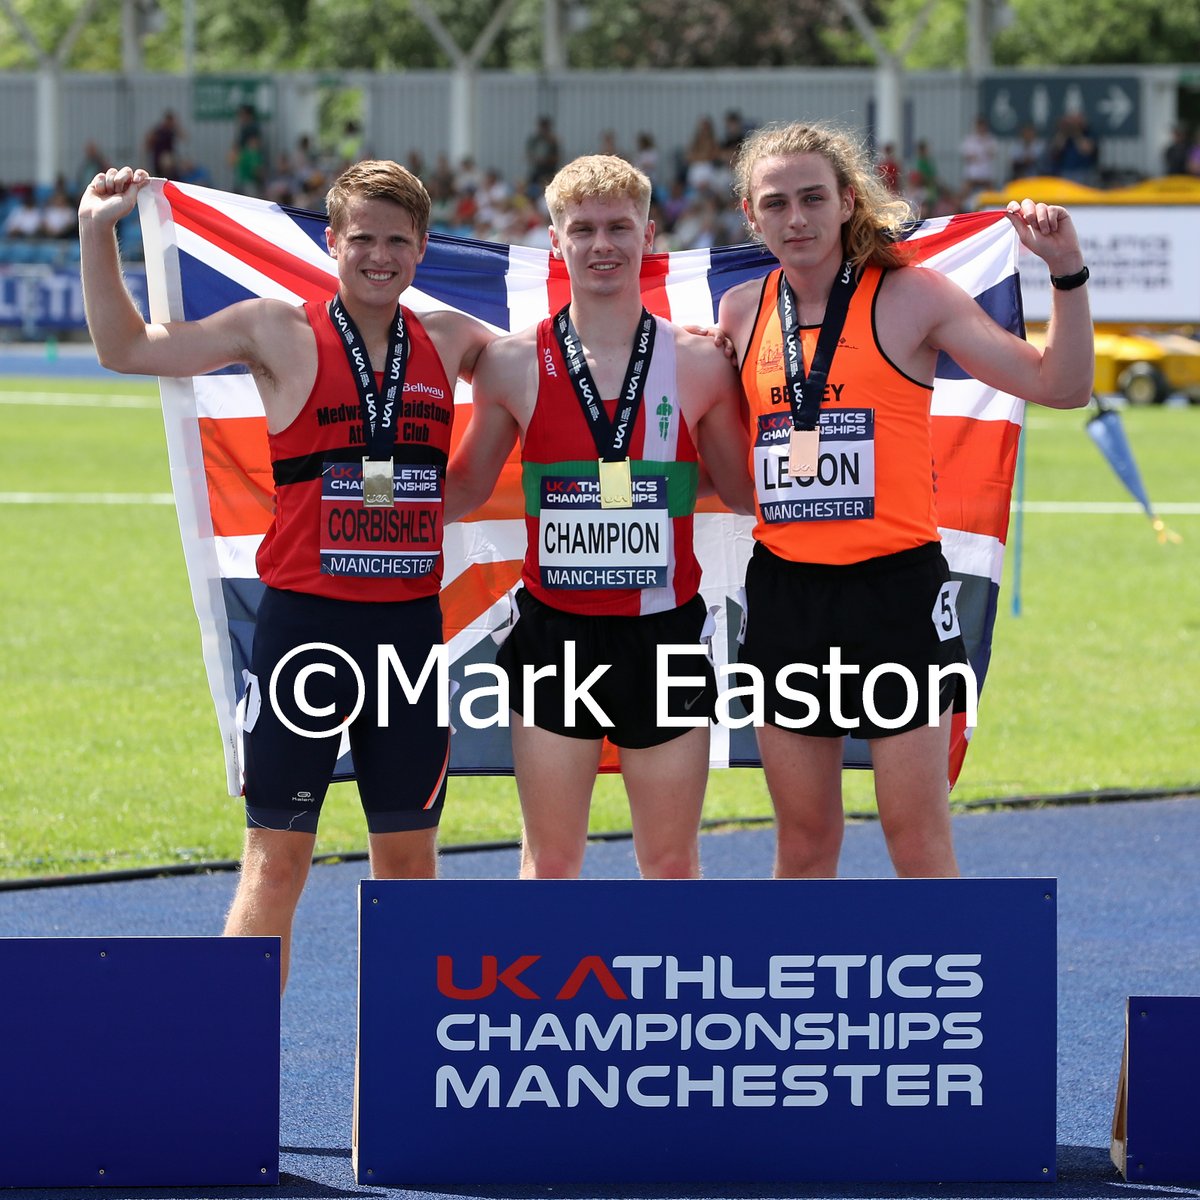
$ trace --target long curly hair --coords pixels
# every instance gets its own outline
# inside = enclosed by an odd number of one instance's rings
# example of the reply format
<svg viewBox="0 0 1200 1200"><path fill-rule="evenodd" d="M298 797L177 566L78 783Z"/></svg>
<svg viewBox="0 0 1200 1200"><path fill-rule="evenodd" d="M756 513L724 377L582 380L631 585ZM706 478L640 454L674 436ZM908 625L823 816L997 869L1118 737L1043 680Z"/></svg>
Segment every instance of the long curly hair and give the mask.
<svg viewBox="0 0 1200 1200"><path fill-rule="evenodd" d="M854 201L851 217L842 227L843 251L858 270L867 264L890 268L904 265L905 259L895 242L902 226L914 217L910 204L888 191L873 169L866 148L855 134L826 124L795 122L762 126L744 139L732 163L734 192L752 209L752 178L755 165L764 158L819 154L832 166L839 190L853 189Z"/></svg>

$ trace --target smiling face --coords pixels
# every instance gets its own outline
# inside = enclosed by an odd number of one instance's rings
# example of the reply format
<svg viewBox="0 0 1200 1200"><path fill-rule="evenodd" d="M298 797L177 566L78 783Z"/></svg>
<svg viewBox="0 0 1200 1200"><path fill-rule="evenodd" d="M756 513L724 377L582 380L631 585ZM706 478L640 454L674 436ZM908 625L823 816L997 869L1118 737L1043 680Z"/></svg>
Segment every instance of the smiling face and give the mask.
<svg viewBox="0 0 1200 1200"><path fill-rule="evenodd" d="M764 157L754 164L750 178L749 198L743 201L743 210L749 226L784 266L812 267L842 260L843 252L842 229L854 211L854 191L849 187L839 189L834 169L822 154L808 154Z"/></svg>
<svg viewBox="0 0 1200 1200"><path fill-rule="evenodd" d="M412 216L397 204L387 200L353 197L346 203L344 217L336 231L332 226L326 230L326 239L331 254L337 262L339 289L348 308L385 308L390 315L402 293L412 282L426 247L427 236L419 232Z"/></svg>
<svg viewBox="0 0 1200 1200"><path fill-rule="evenodd" d="M564 204L560 217L550 229L552 251L563 259L575 292L603 295L612 294L629 287L637 289L643 254L653 246L654 222L645 219L638 203L631 197L620 196L608 197L591 196Z"/></svg>

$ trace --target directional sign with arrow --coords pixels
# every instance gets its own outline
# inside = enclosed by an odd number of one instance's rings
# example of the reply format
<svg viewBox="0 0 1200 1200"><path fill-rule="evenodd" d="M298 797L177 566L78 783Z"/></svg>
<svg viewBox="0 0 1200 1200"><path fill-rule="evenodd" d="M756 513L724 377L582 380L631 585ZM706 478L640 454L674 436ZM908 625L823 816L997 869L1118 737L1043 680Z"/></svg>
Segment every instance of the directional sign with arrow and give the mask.
<svg viewBox="0 0 1200 1200"><path fill-rule="evenodd" d="M1141 103L1140 80L1133 76L1052 76L1018 73L992 74L981 82L979 111L986 116L993 133L1002 137L1013 137L1026 125L1032 125L1042 135L1052 135L1060 117L1082 112L1096 137L1137 137L1141 135Z"/></svg>

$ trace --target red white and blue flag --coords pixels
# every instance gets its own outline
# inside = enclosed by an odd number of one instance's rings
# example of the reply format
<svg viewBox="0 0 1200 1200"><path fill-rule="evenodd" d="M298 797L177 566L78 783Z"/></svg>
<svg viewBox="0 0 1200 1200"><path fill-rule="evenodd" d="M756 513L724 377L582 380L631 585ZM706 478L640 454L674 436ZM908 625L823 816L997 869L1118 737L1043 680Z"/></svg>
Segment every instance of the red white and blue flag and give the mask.
<svg viewBox="0 0 1200 1200"><path fill-rule="evenodd" d="M273 486L263 411L252 377L238 366L193 378L163 378L161 388L172 478L191 589L201 628L204 661L224 743L230 794L241 792L239 711L261 589L254 556L273 515ZM271 297L297 304L334 293L337 273L324 244L325 217L195 186L156 181L139 195L151 320L197 319L242 299ZM982 386L944 355L938 361L932 408L939 526L953 577L961 583L956 609L980 689L988 667L1023 406L1021 400ZM494 633L506 624L526 545L519 463L514 455L489 503L469 520L448 527L442 599L451 676L462 682L465 667L494 658ZM417 313L449 308L463 311L501 333L519 330L559 309L570 297L564 268L545 251L431 234L427 253L403 301ZM927 220L914 228L905 242L913 263L942 271L968 291L1005 328L1023 335L1015 233L1003 213L987 212ZM642 274L644 302L652 312L680 323L712 324L722 294L739 282L766 274L776 262L760 245L745 245L646 256ZM739 595L751 546L751 519L732 516L713 500L702 501L695 526L705 599L717 622L713 654L718 667L734 660L742 610ZM473 729L456 719L450 771L460 774L507 773L512 767L506 728ZM713 725L713 766L758 764L753 729ZM960 718L955 725L948 777L957 778L971 733ZM458 384L455 445L469 421L470 388ZM847 765L867 765L865 746L848 739ZM338 778L351 778L352 765L342 758ZM606 767L617 764L606 745Z"/></svg>

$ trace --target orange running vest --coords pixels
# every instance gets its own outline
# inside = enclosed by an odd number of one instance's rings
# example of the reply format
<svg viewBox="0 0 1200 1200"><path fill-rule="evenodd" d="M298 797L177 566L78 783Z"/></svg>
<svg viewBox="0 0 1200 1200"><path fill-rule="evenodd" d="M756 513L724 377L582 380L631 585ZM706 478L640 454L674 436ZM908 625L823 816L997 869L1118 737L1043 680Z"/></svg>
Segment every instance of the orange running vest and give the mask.
<svg viewBox="0 0 1200 1200"><path fill-rule="evenodd" d="M875 304L884 273L880 267L866 267L854 294L830 370L820 408L821 447L816 478L795 480L787 474L791 413L786 399L782 335L777 306L780 269L775 269L765 280L750 342L742 362L741 377L749 408L751 472L755 482L756 514L755 538L778 556L791 561L837 565L859 562L939 540L934 502L930 412L932 387L908 377L886 358L878 343L874 320ZM811 363L820 326L800 328L805 368Z"/></svg>

